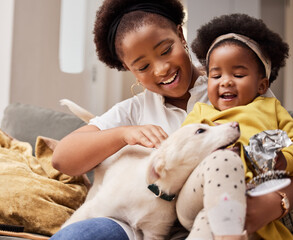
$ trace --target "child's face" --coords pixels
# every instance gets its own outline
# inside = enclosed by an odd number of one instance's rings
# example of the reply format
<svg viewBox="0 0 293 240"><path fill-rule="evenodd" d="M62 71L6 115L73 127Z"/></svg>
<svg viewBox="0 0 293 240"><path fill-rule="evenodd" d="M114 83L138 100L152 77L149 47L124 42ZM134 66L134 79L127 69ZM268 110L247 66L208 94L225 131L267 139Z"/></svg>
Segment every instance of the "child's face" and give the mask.
<svg viewBox="0 0 293 240"><path fill-rule="evenodd" d="M170 28L161 28L155 25L145 25L136 30L126 34L119 48L122 50L122 59L125 67L133 73L143 86L149 90L171 98L178 98L184 96L191 85L195 80L193 74L194 69L187 53L184 48L185 41L180 27L177 28L176 32Z"/></svg>
<svg viewBox="0 0 293 240"><path fill-rule="evenodd" d="M248 49L232 44L216 47L211 53L209 60L208 93L209 100L217 110L223 110L237 106L245 105L253 101L253 100L257 95L261 95L265 93L268 87L268 78L263 78L259 70L257 60L253 52Z"/></svg>

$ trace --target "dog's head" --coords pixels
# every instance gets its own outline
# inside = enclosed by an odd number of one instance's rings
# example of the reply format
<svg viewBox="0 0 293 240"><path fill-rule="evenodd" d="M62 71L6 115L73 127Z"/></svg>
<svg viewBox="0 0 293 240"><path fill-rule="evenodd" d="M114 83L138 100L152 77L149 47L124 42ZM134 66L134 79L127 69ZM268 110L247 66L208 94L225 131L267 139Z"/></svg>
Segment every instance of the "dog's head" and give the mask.
<svg viewBox="0 0 293 240"><path fill-rule="evenodd" d="M193 124L187 125L181 128L168 137L161 145L160 147L151 154L151 158L147 173L147 184L157 184L161 190L168 194L173 194L178 192L194 168L209 154L216 150L225 148L235 142L240 136L239 124L235 122L215 126L211 126L204 124Z"/></svg>

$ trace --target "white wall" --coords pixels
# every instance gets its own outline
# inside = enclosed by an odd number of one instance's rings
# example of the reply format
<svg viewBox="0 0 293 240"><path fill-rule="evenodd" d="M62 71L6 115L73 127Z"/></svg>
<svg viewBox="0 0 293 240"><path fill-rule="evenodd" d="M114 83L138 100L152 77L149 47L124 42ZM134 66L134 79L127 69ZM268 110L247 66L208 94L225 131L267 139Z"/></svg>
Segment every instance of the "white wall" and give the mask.
<svg viewBox="0 0 293 240"><path fill-rule="evenodd" d="M131 95L129 90L124 87L130 82L135 81L127 74L123 74L108 68L97 60L92 32L94 23L95 13L99 6L101 0L87 0L87 17L85 55L85 67L83 71L75 74L61 72L59 62L59 40L61 0L15 0L13 34L12 45L10 87L10 93L9 102L18 102L27 103L62 111L69 111L59 105L59 100L63 98L71 99L95 114L100 114L107 110L115 103Z"/></svg>
<svg viewBox="0 0 293 240"><path fill-rule="evenodd" d="M189 45L196 36L196 30L202 25L210 21L213 17L231 13L235 13L239 12L248 14L255 17L260 17L260 0L211 0L186 0L187 7L188 11L188 19L187 23L188 39Z"/></svg>
<svg viewBox="0 0 293 240"><path fill-rule="evenodd" d="M10 77L11 59L12 37L13 37L12 32L13 20L14 0L0 0L0 37L1 35L0 44L0 101L0 121L1 121L5 107L9 104L10 91Z"/></svg>
<svg viewBox="0 0 293 240"><path fill-rule="evenodd" d="M285 78L284 85L284 104L287 109L293 110L293 29L292 25L293 21L293 1L291 0L292 1L287 1L285 15L285 20L286 18L285 25L285 39L289 44L290 42L290 50L289 54L290 56L288 60L287 61L287 66L285 69L284 74Z"/></svg>
<svg viewBox="0 0 293 240"><path fill-rule="evenodd" d="M285 4L287 0L277 0L279 1L271 0L262 0L261 11L261 17L270 29L277 33L283 38L284 38L285 26ZM272 83L271 88L278 99L284 104L284 68L282 68L279 72L278 78Z"/></svg>

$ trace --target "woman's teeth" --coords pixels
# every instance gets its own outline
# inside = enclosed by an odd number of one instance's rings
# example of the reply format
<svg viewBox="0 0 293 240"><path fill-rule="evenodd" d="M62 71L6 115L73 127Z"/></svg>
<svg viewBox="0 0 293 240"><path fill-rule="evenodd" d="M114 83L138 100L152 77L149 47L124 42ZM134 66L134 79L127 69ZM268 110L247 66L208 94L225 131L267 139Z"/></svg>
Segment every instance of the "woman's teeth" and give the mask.
<svg viewBox="0 0 293 240"><path fill-rule="evenodd" d="M173 82L177 76L178 73L176 71L176 74L171 78L163 82L160 83L162 84L169 84Z"/></svg>

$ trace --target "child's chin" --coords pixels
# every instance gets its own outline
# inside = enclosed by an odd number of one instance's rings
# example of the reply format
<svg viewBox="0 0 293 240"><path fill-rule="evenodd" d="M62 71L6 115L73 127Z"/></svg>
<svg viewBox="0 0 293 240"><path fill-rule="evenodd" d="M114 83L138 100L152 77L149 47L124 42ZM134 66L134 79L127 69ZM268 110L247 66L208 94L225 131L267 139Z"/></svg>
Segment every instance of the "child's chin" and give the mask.
<svg viewBox="0 0 293 240"><path fill-rule="evenodd" d="M231 103L219 104L218 108L217 109L221 111L222 111L235 107L239 105L235 104L234 105L231 101Z"/></svg>

